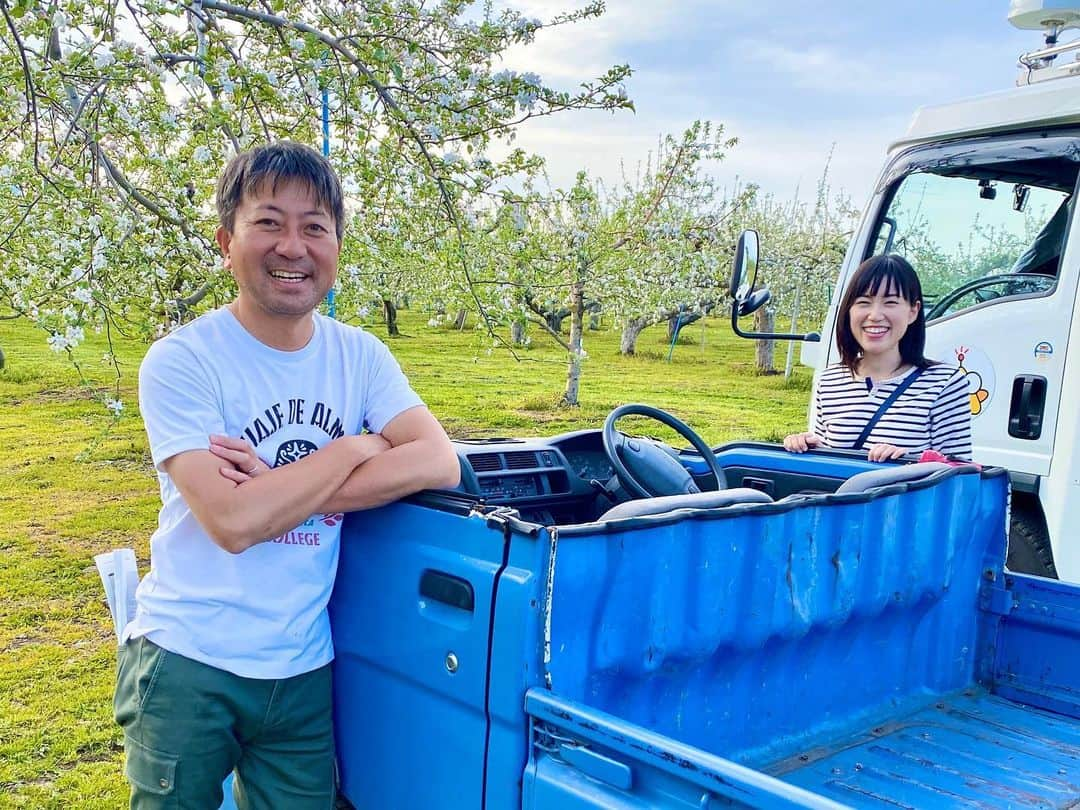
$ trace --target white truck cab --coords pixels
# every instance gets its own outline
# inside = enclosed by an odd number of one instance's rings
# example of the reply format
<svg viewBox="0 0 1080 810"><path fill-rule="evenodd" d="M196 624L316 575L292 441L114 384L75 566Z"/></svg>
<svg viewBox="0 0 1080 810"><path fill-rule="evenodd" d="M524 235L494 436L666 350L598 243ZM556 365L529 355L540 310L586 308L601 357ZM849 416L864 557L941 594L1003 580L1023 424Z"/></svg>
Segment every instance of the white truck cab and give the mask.
<svg viewBox="0 0 1080 810"><path fill-rule="evenodd" d="M801 360L819 371L840 359L834 340L834 319L848 279L866 257L887 251L905 256L920 274L926 300L928 357L962 367L968 372L973 420L973 460L1010 469L1013 487L1009 566L1014 570L1080 582L1080 318L1075 317L1080 276L1080 225L1074 206L1080 169L1080 40L1058 44L1059 33L1080 26L1080 2L1059 0L1013 0L1008 19L1018 27L1044 31L1045 47L1020 57L1021 74L1014 89L917 111L907 133L889 147L886 163L845 258L821 335L785 336L805 339ZM745 288L737 292L732 319L761 305L768 293ZM734 294L755 255L741 239L732 286Z"/></svg>

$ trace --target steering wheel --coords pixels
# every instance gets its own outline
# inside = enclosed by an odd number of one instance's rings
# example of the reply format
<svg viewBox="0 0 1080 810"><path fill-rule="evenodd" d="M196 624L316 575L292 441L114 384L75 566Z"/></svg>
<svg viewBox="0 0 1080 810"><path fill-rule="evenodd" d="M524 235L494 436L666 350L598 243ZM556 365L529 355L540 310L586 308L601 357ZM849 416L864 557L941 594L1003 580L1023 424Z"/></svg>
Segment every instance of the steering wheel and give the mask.
<svg viewBox="0 0 1080 810"><path fill-rule="evenodd" d="M726 479L713 451L696 432L683 422L666 411L642 404L627 404L614 409L606 418L602 434L604 450L619 480L635 497L646 498L700 492L692 476L673 454L667 451L652 440L627 437L615 429L616 421L625 416L636 415L650 418L674 430L703 456L716 480L718 490L727 488Z"/></svg>
<svg viewBox="0 0 1080 810"><path fill-rule="evenodd" d="M978 278L959 287L946 295L932 306L926 314L926 321L948 314L949 309L964 296L970 293L981 303L1007 295L1021 294L1013 290L1024 285L1029 285L1033 292L1040 292L1040 286L1044 289L1056 283L1056 278L1040 274L1030 273L1009 273ZM1004 289L999 292L990 291L985 288L1001 284Z"/></svg>

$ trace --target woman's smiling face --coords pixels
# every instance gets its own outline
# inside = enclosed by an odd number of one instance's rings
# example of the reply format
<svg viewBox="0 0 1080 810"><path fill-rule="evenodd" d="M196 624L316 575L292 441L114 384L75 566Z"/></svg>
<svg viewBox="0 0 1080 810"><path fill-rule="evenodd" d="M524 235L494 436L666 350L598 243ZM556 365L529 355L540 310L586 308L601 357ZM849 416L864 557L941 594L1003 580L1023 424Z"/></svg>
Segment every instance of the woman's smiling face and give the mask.
<svg viewBox="0 0 1080 810"><path fill-rule="evenodd" d="M901 295L895 283L883 282L876 291L868 290L862 295L855 297L849 312L849 323L852 334L865 355L885 355L895 351L899 355L899 343L909 327L918 317L920 302L911 303Z"/></svg>

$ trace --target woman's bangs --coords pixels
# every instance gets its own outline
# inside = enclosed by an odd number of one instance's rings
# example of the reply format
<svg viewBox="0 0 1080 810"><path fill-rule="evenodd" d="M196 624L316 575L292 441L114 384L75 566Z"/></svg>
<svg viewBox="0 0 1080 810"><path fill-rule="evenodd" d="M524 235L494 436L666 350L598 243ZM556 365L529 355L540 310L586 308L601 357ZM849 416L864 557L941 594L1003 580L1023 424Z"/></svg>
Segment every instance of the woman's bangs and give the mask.
<svg viewBox="0 0 1080 810"><path fill-rule="evenodd" d="M898 295L910 303L915 303L915 299L903 273L890 262L880 262L867 273L855 297L873 297L880 292L885 295Z"/></svg>

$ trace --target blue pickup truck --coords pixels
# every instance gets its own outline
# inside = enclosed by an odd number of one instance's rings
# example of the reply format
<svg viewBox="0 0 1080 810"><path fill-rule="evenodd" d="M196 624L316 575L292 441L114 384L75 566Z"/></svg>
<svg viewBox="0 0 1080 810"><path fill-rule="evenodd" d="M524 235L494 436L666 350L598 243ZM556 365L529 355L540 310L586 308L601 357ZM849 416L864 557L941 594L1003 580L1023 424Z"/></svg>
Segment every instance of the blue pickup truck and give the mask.
<svg viewBox="0 0 1080 810"><path fill-rule="evenodd" d="M791 455L772 445L741 443L711 449L673 416L633 407L679 429L696 450L678 452L657 441L624 436L615 426L619 408L603 427L541 439L458 442L464 478L458 492L428 492L396 505L347 517L332 615L336 647L335 698L342 798L359 810L395 808L532 809L786 807L1076 807L1080 802L1080 590L1067 584L1005 572L1008 479L1003 470L941 465L876 465L842 451Z"/></svg>

